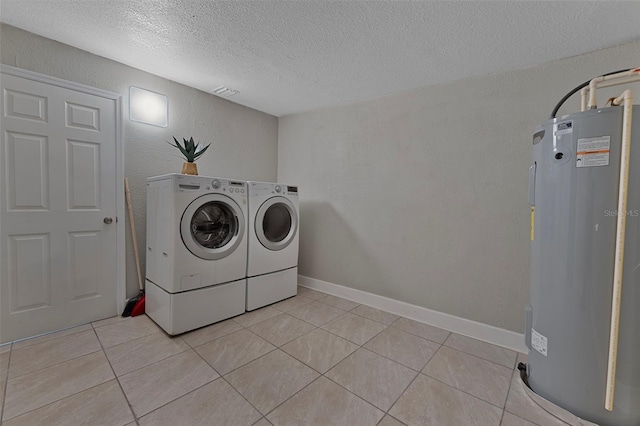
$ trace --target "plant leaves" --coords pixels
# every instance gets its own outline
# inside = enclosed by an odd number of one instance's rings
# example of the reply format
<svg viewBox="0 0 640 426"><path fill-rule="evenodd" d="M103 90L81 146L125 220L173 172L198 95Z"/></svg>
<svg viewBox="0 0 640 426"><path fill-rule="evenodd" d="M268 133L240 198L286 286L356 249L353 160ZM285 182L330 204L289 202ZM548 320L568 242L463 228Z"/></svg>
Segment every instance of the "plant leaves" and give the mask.
<svg viewBox="0 0 640 426"><path fill-rule="evenodd" d="M181 151L182 155L188 160L189 156L189 154L180 144L174 137L175 145L174 145L169 142L168 143Z"/></svg>
<svg viewBox="0 0 640 426"><path fill-rule="evenodd" d="M206 152L206 151L210 146L212 144L210 144L208 145L199 151L196 152L194 156L194 160L199 157Z"/></svg>
<svg viewBox="0 0 640 426"><path fill-rule="evenodd" d="M173 138L175 142L175 147L179 149L185 158L187 162L193 162L205 152L209 148L210 144L205 147L201 149L200 148L202 145L198 142L197 144L191 136L189 139L183 138L183 142L181 146L180 142L174 136ZM174 146L169 142L170 145Z"/></svg>

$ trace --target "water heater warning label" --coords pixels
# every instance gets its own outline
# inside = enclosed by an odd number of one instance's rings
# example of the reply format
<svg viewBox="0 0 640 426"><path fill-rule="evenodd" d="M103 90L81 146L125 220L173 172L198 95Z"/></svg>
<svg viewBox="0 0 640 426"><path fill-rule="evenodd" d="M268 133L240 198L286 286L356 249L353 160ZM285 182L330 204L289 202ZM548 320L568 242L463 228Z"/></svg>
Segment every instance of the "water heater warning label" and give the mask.
<svg viewBox="0 0 640 426"><path fill-rule="evenodd" d="M610 163L610 136L603 136L599 137L585 138L578 139L577 146L576 163L576 167L589 167L608 166Z"/></svg>
<svg viewBox="0 0 640 426"><path fill-rule="evenodd" d="M547 347L548 341L547 337L539 333L534 329L532 327L531 342L531 347L540 353L545 356L547 356Z"/></svg>

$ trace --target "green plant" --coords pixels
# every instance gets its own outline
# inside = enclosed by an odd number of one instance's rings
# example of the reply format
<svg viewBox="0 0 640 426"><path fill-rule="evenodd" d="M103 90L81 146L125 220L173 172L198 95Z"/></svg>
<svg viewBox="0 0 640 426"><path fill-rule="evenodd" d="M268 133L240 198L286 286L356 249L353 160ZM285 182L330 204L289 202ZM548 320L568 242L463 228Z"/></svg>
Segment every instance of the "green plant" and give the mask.
<svg viewBox="0 0 640 426"><path fill-rule="evenodd" d="M168 142L170 145L175 147L181 151L187 162L192 163L203 154L209 148L210 144L202 148L201 147L200 143L195 143L192 136L188 141L186 138L183 138L183 147L180 143L174 136L175 145L170 142Z"/></svg>

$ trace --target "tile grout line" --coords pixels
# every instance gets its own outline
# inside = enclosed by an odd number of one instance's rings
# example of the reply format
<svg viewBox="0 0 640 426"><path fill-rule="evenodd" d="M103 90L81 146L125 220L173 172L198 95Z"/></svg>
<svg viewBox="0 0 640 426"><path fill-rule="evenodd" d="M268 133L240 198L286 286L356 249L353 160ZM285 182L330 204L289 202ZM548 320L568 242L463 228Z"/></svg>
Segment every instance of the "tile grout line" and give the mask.
<svg viewBox="0 0 640 426"><path fill-rule="evenodd" d="M92 329L102 349L103 354L109 365L111 369L115 379L129 407L131 413L134 419L135 424L139 426L139 422L135 412L134 411L131 403L120 382L119 378L115 372L111 363L107 355L103 345L98 336L95 328L92 323Z"/></svg>
<svg viewBox="0 0 640 426"><path fill-rule="evenodd" d="M395 323L401 319L405 319L410 320L410 319L405 317L401 317L393 323L388 327L393 327L394 329L399 330L417 337L424 339L442 346L446 340L453 332L433 326L426 324L425 325L443 330L449 333L445 339L442 343L437 341L414 333L406 330L404 330L394 326ZM424 323L419 323L422 324Z"/></svg>
<svg viewBox="0 0 640 426"><path fill-rule="evenodd" d="M231 335L244 330L244 328L240 329L214 338L213 339L197 345L192 345L186 341L187 340L182 339L184 343L188 345L189 347L195 351L196 349L213 342L215 341Z"/></svg>
<svg viewBox="0 0 640 426"><path fill-rule="evenodd" d="M396 405L399 400L420 375L420 371L415 377L414 377L400 394L390 406L388 410L385 413L385 415L389 415L391 417L395 419L390 413L391 409ZM404 425L404 422L400 422L403 423Z"/></svg>
<svg viewBox="0 0 640 426"><path fill-rule="evenodd" d="M428 378L436 381L447 386L448 387L465 394L473 398L490 405L504 411L504 407L501 407L495 404L485 400L468 392L451 385L437 378L431 376L423 372L419 372L419 373ZM505 400L505 407L506 405L506 398ZM508 395L507 393L507 397L508 399Z"/></svg>
<svg viewBox="0 0 640 426"><path fill-rule="evenodd" d="M80 330L67 334L60 336L53 337L50 339L45 340L41 342L31 343L27 345L23 345L15 349L18 350L36 345L38 344L45 343L61 338L70 336L81 332L93 330L92 322L88 323L79 325L52 331L52 332L45 333L38 335L13 341L12 342L12 351L15 344L26 343L46 336L50 336L54 334L59 333L88 325L90 327L84 330Z"/></svg>
<svg viewBox="0 0 640 426"><path fill-rule="evenodd" d="M119 381L119 378L116 374L116 378L121 389L130 407L137 425L139 425L139 419L183 397L211 383L219 378L222 378L222 375L212 366L202 358L200 354L186 342L184 342L188 347L188 349L157 361L122 375L123 377L141 370L150 366L166 360L172 357L183 354L188 351L192 351L207 364L207 366L214 370L219 377L216 378L196 388L191 391L172 400L167 402L164 404L141 416L142 417L137 417L133 411L132 407ZM110 362L107 356L107 360ZM115 370L114 373L115 376Z"/></svg>
<svg viewBox="0 0 640 426"><path fill-rule="evenodd" d="M324 295L322 296L321 296L316 299L306 296L305 297L309 298L315 301L323 298L329 295L330 294L326 293L316 290L301 286L298 283L298 287L301 287L307 290L311 290L315 292ZM306 291L303 291L303 296ZM299 292L299 289L298 290Z"/></svg>
<svg viewBox="0 0 640 426"><path fill-rule="evenodd" d="M227 372L223 375L227 375L244 366L262 357L267 355L272 352L279 349L279 348L251 331L252 330L245 329L250 332L259 338L270 344L274 348L267 352L243 364L238 366ZM200 355L202 354L193 349L205 362L208 365L222 377L224 376ZM234 333L241 331L240 329Z"/></svg>
<svg viewBox="0 0 640 426"><path fill-rule="evenodd" d="M101 348L90 352L75 356L72 358L66 359L62 361L33 370L18 375L14 377L9 378L7 374L7 381L19 378L32 373L40 372L48 368L57 366L66 362L74 360L80 358L84 356L93 354L101 351Z"/></svg>
<svg viewBox="0 0 640 426"><path fill-rule="evenodd" d="M503 421L504 417L504 414L506 410L507 402L509 398L509 393L510 395L513 379L513 372L515 372L515 369L514 369L510 378L507 392L507 396L505 400L505 406L502 412L502 413L499 425L500 424L501 425ZM516 364L517 362L517 357L516 359Z"/></svg>
<svg viewBox="0 0 640 426"><path fill-rule="evenodd" d="M317 301L318 302L323 298L330 295L326 294L318 299L313 299L306 297L302 295L300 296L311 300L311 302L302 305L289 310L290 311L283 311L273 306L279 302L274 302L274 303L257 309L253 311L248 311L250 312L254 312L260 309L268 308L269 307L278 311L279 315L285 313L295 318L317 327L320 327L294 315L289 314L289 312ZM242 327L248 329L253 326L268 320L275 317L276 315L246 326L236 321L235 322L235 318L243 317L247 312L244 313L231 318L229 318ZM324 303L323 304L325 305L341 311L343 312L339 316L324 323L322 325L334 320L341 316L345 313L349 311ZM297 295L291 298L298 296ZM284 299L287 300L289 299Z"/></svg>
<svg viewBox="0 0 640 426"><path fill-rule="evenodd" d="M314 300L309 298L302 295L296 295L278 302L275 302L269 305L266 305L273 307L273 308L282 312L289 312L278 308L274 305L284 302L288 300L292 300L296 297L299 297L303 299L307 299L310 301L308 302L302 302L302 305L297 306L293 308L289 309L289 311L294 310L298 308L312 303Z"/></svg>
<svg viewBox="0 0 640 426"><path fill-rule="evenodd" d="M419 373L429 378L439 382L453 389L457 390L470 396L486 403L500 408L500 407L492 403L461 389L456 386L449 384L438 378L432 376L422 371L426 366L419 372ZM433 354L432 359L436 356L436 354L444 347L443 343L438 350ZM509 384L509 388L511 384L511 377L510 375ZM506 398L505 400L505 406L506 404ZM504 410L504 407L501 408ZM508 392L507 395L508 398Z"/></svg>
<svg viewBox="0 0 640 426"><path fill-rule="evenodd" d="M117 378L114 372L114 378L79 391L71 394L59 399L53 401L39 407L34 408L28 411L13 417L6 421L15 419L32 412L49 406L57 403L64 400L75 396L79 394L89 390L105 384ZM86 356L94 354L104 350L100 349L90 353L68 360L69 361L80 358ZM6 397L6 387L8 383L9 379L5 380L5 399ZM2 416L4 413L4 409L5 407L3 399ZM0 423L6 422L0 416ZM68 361L65 361L60 363L52 365L53 366L58 365ZM10 352L10 359L13 354ZM104 353L104 355L108 362L108 359ZM126 400L126 394L123 393ZM25 375L23 375L16 377L21 377ZM66 335L61 337L67 337ZM86 331L91 331L89 330L83 330ZM44 369L40 369L39 371ZM134 417L135 420L135 414Z"/></svg>
<svg viewBox="0 0 640 426"><path fill-rule="evenodd" d="M355 315L357 315L370 320L373 321L380 323L384 325L389 326L397 321L398 319L403 318L402 316L395 314L364 304L361 304L349 311ZM365 316L352 311L356 309L361 306L365 306L391 315L397 316L399 318L394 319L391 323L387 324L381 321L368 317Z"/></svg>
<svg viewBox="0 0 640 426"><path fill-rule="evenodd" d="M325 297L322 298L317 300L319 302L331 307L342 310L346 312L350 312L362 304L358 304L352 308L347 310L347 309L337 307L328 303L322 301ZM345 300L349 300L347 299L341 298L341 299ZM350 301L350 302L355 303L357 302ZM337 297L339 296L335 296L333 297Z"/></svg>
<svg viewBox="0 0 640 426"><path fill-rule="evenodd" d="M527 399L531 401L536 407L547 415L553 418L557 421L567 426L572 426L568 422L557 416L547 409L547 408L540 405L529 396L525 390L525 395ZM538 424L531 420L525 418L519 415L514 414L509 411L509 413L515 416L534 424ZM526 386L523 382L521 386ZM506 410L506 401L505 403L505 412ZM519 381L519 378L515 379ZM515 373L515 368L514 371ZM508 400L508 395L507 398Z"/></svg>
<svg viewBox="0 0 640 426"><path fill-rule="evenodd" d="M268 415L272 413L280 407L285 404L291 399L308 387L313 383L320 379L320 378L324 376L321 374L320 375L304 386L299 390L279 404L278 404L273 408L263 415L266 419L267 415ZM268 418L267 421L269 421ZM317 370L312 370L315 371Z"/></svg>
<svg viewBox="0 0 640 426"><path fill-rule="evenodd" d="M182 340L182 342L186 344L188 348L174 354L158 360L121 375L119 376L116 373L112 366L112 369L116 377L123 377L130 374L158 363L172 357L182 354L191 350L195 350L186 342L180 337L169 337L169 338ZM99 340L102 349L105 355L111 366L111 362L106 352L106 350L132 342L141 339L154 335L159 333L151 333L151 334L138 338L116 345L105 348L102 345L102 343L98 336L98 342ZM162 329L158 332L167 335Z"/></svg>
<svg viewBox="0 0 640 426"><path fill-rule="evenodd" d="M410 366L404 364L400 362L385 355L379 353L370 348L366 348L365 345L369 343L370 341L374 339L380 334L392 327L389 326L383 330L371 339L365 343L362 347L363 348L391 361L395 362L414 371L421 372L432 359L438 351L443 345L429 340L422 337L411 334L411 336L424 340L430 343L438 345L438 348L434 352L427 360L425 364L419 369L417 370ZM405 332L396 328L392 328L397 331Z"/></svg>
<svg viewBox="0 0 640 426"><path fill-rule="evenodd" d="M158 331L147 335L135 338L131 340L120 343L116 345L110 346L108 348L104 348L104 350L114 348L133 342L137 340L143 339L156 334L161 333L166 334L162 329L158 329ZM97 328L102 328L100 327L99 327ZM95 333L95 328L94 331Z"/></svg>
<svg viewBox="0 0 640 426"><path fill-rule="evenodd" d="M367 348L363 345L361 348L368 351L373 353L376 355L409 369L415 372L420 373L426 366L433 357L437 351L437 349L434 353L426 362L424 366L421 369L417 370L412 367L406 365L401 363L398 361L376 352L371 349Z"/></svg>
<svg viewBox="0 0 640 426"><path fill-rule="evenodd" d="M488 362L498 367L512 371L516 368L504 367L506 366L502 365L497 363L478 356L449 346L442 344L441 343L441 347L444 347L454 351L460 352L461 353L475 358L482 361Z"/></svg>
<svg viewBox="0 0 640 426"><path fill-rule="evenodd" d="M107 326L114 325L127 320L126 317L122 317L122 316L118 314L116 316L103 319L103 320L94 321L90 323L94 330L100 328ZM116 321L109 322L109 323L96 326L95 323L102 321L108 320L109 319L116 318L116 317L120 318L124 318L125 319L120 319Z"/></svg>
<svg viewBox="0 0 640 426"><path fill-rule="evenodd" d="M291 316L314 326L315 327L319 328L330 322L335 320L341 317L345 314L349 312L347 311L345 311L338 308L334 308L340 310L341 312L338 316L325 322L318 326L308 321L290 314ZM328 306L330 305L325 305Z"/></svg>
<svg viewBox="0 0 640 426"><path fill-rule="evenodd" d="M260 419L259 419L255 422L251 424L251 426L255 426L257 424L262 420L264 420L270 425L272 425L272 423L268 421L268 420L263 414Z"/></svg>
<svg viewBox="0 0 640 426"><path fill-rule="evenodd" d="M517 368L518 366L518 354L516 351L516 356L515 365L513 369L512 373L510 377L509 384L507 392L507 396L505 400L505 404L501 417L499 425L500 423L501 426L504 419L505 412L507 412L506 408L507 406L507 402L508 402L511 391L513 379L513 374ZM514 414L509 412L509 413L513 415ZM520 416L515 416L518 417Z"/></svg>
<svg viewBox="0 0 640 426"><path fill-rule="evenodd" d="M229 386L245 400L251 407L255 409L257 413L261 415L261 418L265 416L240 392L221 374L202 357L199 353L194 350L199 357L217 373L219 374L219 378L226 382ZM264 356L269 353L273 352L273 350L265 354L261 356ZM260 421L259 418L254 424ZM230 374L233 370L226 374ZM196 390L189 392L190 393ZM255 358L257 359L261 357ZM275 350L278 348L274 349ZM245 365L247 364L242 364ZM213 379L216 380L218 379Z"/></svg>
<svg viewBox="0 0 640 426"><path fill-rule="evenodd" d="M482 360L487 361L504 368L510 369L514 370L517 366L517 364L518 352L509 350L509 349L504 348L500 348L503 349L508 350L516 354L515 361L515 366L511 367L508 367L504 365L477 355L469 352L470 351L463 350L447 345L445 340L445 343L442 343L441 345L453 350L455 350L462 353L473 356ZM455 333L451 332L451 336ZM491 345L497 347L499 347L495 345ZM480 341L480 342L485 343L487 342L484 342ZM490 345L492 344L486 343Z"/></svg>
<svg viewBox="0 0 640 426"><path fill-rule="evenodd" d="M6 420L3 420L2 423L7 421L16 419L33 412L34 411L42 409L50 406L60 402L64 400L68 399L87 391L106 384L115 379L111 379L104 382L100 383L80 391L74 393L57 400L48 403L42 406L35 408Z"/></svg>
<svg viewBox="0 0 640 426"><path fill-rule="evenodd" d="M238 318L243 316L244 314L239 315L235 317L231 318L235 322L242 327L246 329L248 329L253 326L261 323L275 317L284 313L286 313L274 308L270 308L275 310L278 312L277 314L251 324L247 326L245 326L239 322L235 321L235 318ZM245 314L247 313L256 312L258 309L249 312L245 312ZM268 307L272 307L269 305L267 306L259 309L262 309Z"/></svg>
<svg viewBox="0 0 640 426"><path fill-rule="evenodd" d="M2 405L0 411L0 426L3 422L4 411L5 407L5 403L7 394L8 384L9 379L8 376L13 348L13 344L11 341L9 351L9 358L7 364L7 375L4 382L4 391L2 399Z"/></svg>
<svg viewBox="0 0 640 426"><path fill-rule="evenodd" d="M512 413L512 412L505 409L503 412L503 419L505 413L508 413L517 418L523 420L532 424L535 426L543 426L545 425L541 425L531 420L527 419L526 419L520 415ZM565 421L565 425L568 426L572 426L567 423Z"/></svg>
<svg viewBox="0 0 640 426"><path fill-rule="evenodd" d="M308 334L317 329L320 329L320 327L313 324L307 322L301 319L297 318L302 321L306 323L314 326L314 328L308 332L302 335L292 339L280 346L276 346L269 342L265 339L260 336L249 328L262 322L261 321L248 327L243 327L250 332L260 338L275 346L275 348L267 353L244 364L235 368L235 369L228 372L224 376L222 375L220 376L237 392L246 400L246 398L227 380L225 376L240 368L250 363L271 353L276 350L280 350L281 351L288 356L299 362L313 371L320 375L315 379L296 392L284 401L262 416L266 419L266 416L274 411L279 407L284 404L296 395L301 392L306 388L316 381L321 377L324 377L342 388L346 391L360 399L375 408L379 410L379 408L374 406L374 405L357 395L345 388L341 385L335 382L323 374L312 367L281 349L285 345L303 336ZM325 331L338 337L350 342L350 341L347 339L342 338L342 337L323 329ZM255 407L247 399L247 402L261 414L263 413ZM351 342L355 344L360 348L364 345L359 345L355 342ZM207 361L203 359L208 365L211 365ZM335 365L330 368L327 372L331 370ZM288 314L295 319L295 316ZM345 311L341 316L349 311ZM263 320L266 321L274 317ZM218 372L217 371L214 367L214 371ZM352 353L346 356L350 356L353 352ZM286 313L285 311L281 313ZM331 321L330 319L327 323ZM386 329L388 327L388 326L384 328ZM381 333L384 329L380 331ZM201 355L198 353L199 357ZM336 365L340 363L338 362ZM374 338L375 336L371 337ZM335 308L338 309L340 308Z"/></svg>
<svg viewBox="0 0 640 426"><path fill-rule="evenodd" d="M372 403L368 401L362 397L356 394L352 391L345 387L339 383L338 383L329 377L328 377L324 374L321 376L323 377L340 387L357 398L363 401L375 409L381 412L383 412L383 418L386 413L385 411L379 408Z"/></svg>
<svg viewBox="0 0 640 426"><path fill-rule="evenodd" d="M258 413L261 417L266 419L266 415L264 414L248 400L245 396L228 381L224 376L220 376L220 378L224 381L242 398ZM254 424L260 421L260 419L258 419Z"/></svg>
<svg viewBox="0 0 640 426"><path fill-rule="evenodd" d="M364 346L374 339L380 334L388 328L391 326L385 326L385 327L370 338L361 345L360 346L365 349ZM372 350L371 352L373 352Z"/></svg>
<svg viewBox="0 0 640 426"><path fill-rule="evenodd" d="M383 419L387 416L396 421L401 425L404 426L408 426L407 424L401 421L395 417L388 413L386 413L384 417L378 423L378 425L380 425Z"/></svg>
<svg viewBox="0 0 640 426"><path fill-rule="evenodd" d="M170 401L165 403L158 407L146 413L139 418L136 417L136 422L139 426L139 420L143 418L174 402L200 389L212 383L217 380L222 378L222 376L220 376L190 391L185 394L178 397Z"/></svg>
<svg viewBox="0 0 640 426"><path fill-rule="evenodd" d="M290 315L295 318L299 320L312 325L317 328L319 328L328 323L338 318L347 312L342 312L342 313L337 316L339 317L336 317L325 322L319 325L314 324L302 318L296 317L295 315L289 314Z"/></svg>
<svg viewBox="0 0 640 426"><path fill-rule="evenodd" d="M321 326L317 326L317 328L319 328L333 335L348 341L361 347L362 347L377 336L377 335L381 333L385 330L391 326L385 326L385 328L384 328L362 344L357 343L352 341L329 330L322 328L322 327L330 322L338 319L344 315L343 314L338 317L334 319L329 321ZM376 324L384 325L385 324L379 323ZM348 313L349 313L348 311L344 314Z"/></svg>
<svg viewBox="0 0 640 426"><path fill-rule="evenodd" d="M309 386L316 381L322 377L323 377L342 388L347 392L353 395L357 398L363 401L367 404L384 413L382 419L387 413L377 407L370 402L356 394L330 378L325 375L339 364L354 353L361 348L367 350L369 349L364 348L364 345L374 338L383 331L387 329L390 326L385 326L385 328L379 332L374 336L362 345L350 341L327 330L322 329L322 330L327 332L337 337L345 340L358 346L358 349L355 350L334 365L329 368L324 374L320 372L311 366L293 356L289 354L285 351L278 347L281 351L295 359L312 370L320 374L319 376L308 384L292 395L280 404L275 407L265 415L264 414L265 418L279 407L284 404L289 400ZM316 329L321 329L321 328L315 325L315 329L305 334L308 334ZM411 382L421 373L417 372L418 373ZM298 338L290 340L290 342L297 339ZM349 311L345 311L346 314ZM400 397L403 394L401 393ZM341 316L345 314L339 315ZM340 308L335 308L338 309ZM301 337L303 336L298 336ZM263 355L264 356L267 354Z"/></svg>
<svg viewBox="0 0 640 426"><path fill-rule="evenodd" d="M250 329L250 327L246 328L246 329L258 337L266 341L270 344L274 346L278 349L287 344L303 336L308 334L313 331L319 327L300 319L288 314L288 315L297 320L302 321L314 327L313 329L306 332L299 336L293 338L278 346L259 335L254 331ZM261 323L257 323L250 326L252 327ZM276 317L273 317L266 320L264 321L266 321Z"/></svg>
<svg viewBox="0 0 640 426"><path fill-rule="evenodd" d="M363 349L397 364L410 369L412 371L417 373L414 377L410 382L391 405L387 411L382 410L374 405L370 402L361 397L359 397L381 411L384 411L385 415L387 415L389 410L390 410L413 382L419 376L420 372L402 364L394 360L383 355L381 355L365 347L365 345L376 337L385 330L391 326L389 325L382 330L362 345L360 345L359 349ZM325 374L330 371L342 362L348 357L354 354L358 349L355 350L355 351L348 355L329 369ZM355 393L346 388L340 384L334 381L331 378L324 376L328 379L342 387L355 395ZM429 360L434 356L437 351L436 351ZM424 365L428 364L429 361Z"/></svg>
<svg viewBox="0 0 640 426"><path fill-rule="evenodd" d="M166 360L175 356L177 356L189 351L189 350L193 350L193 348L189 347L188 348L184 350L171 355L153 362L126 373L118 376L115 372L115 370L114 369L114 374L116 374L116 377L124 377L148 367L149 367L158 363ZM106 354L106 350L105 355L109 361L111 366L111 362Z"/></svg>

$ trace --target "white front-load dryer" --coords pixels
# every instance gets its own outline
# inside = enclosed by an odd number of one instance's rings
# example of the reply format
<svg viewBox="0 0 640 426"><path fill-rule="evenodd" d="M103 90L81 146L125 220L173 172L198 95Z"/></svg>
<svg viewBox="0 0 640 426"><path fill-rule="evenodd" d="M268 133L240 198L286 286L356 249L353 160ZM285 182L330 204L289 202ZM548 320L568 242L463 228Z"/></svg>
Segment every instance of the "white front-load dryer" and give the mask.
<svg viewBox="0 0 640 426"><path fill-rule="evenodd" d="M238 315L245 311L246 288L248 194L246 182L212 177L171 174L147 179L146 305L146 313L168 333L172 335L181 333Z"/></svg>
<svg viewBox="0 0 640 426"><path fill-rule="evenodd" d="M246 307L248 311L297 295L297 273L299 242L299 212L298 187L284 184L248 181L249 206L248 258L247 263L247 296Z"/></svg>

